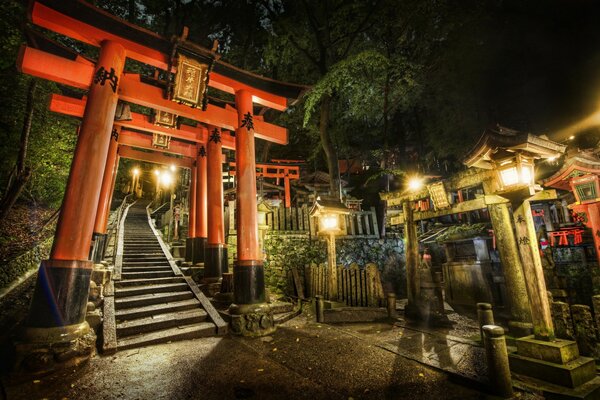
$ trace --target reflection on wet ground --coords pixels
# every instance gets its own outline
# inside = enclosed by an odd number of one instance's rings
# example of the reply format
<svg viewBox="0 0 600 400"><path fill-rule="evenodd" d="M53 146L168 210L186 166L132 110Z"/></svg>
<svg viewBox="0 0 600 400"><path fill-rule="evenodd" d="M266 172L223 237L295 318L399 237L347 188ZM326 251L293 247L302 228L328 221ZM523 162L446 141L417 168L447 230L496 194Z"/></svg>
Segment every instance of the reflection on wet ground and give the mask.
<svg viewBox="0 0 600 400"><path fill-rule="evenodd" d="M393 325L388 323L350 324L337 325L337 328L356 334L376 343L380 347L391 352L433 367L445 370L464 377L482 382L486 381L487 368L485 364L485 353L479 342L479 329L476 321L449 311L448 317L451 322L448 326L436 327L413 323L400 316Z"/></svg>

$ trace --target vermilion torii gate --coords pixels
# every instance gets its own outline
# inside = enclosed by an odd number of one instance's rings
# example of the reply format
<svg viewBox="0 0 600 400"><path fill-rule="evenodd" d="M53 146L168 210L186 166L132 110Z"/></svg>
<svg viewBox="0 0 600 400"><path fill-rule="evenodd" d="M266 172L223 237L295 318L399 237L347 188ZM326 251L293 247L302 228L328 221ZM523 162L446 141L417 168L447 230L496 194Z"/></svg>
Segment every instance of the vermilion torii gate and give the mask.
<svg viewBox="0 0 600 400"><path fill-rule="evenodd" d="M50 347L57 342L89 342L89 329L85 320L85 314L92 264L88 257L92 235L99 209L106 210L99 202L106 189L114 167L106 164L114 155L116 144L111 144L111 135L118 99L192 119L210 126L210 136L207 128L170 130L168 134L186 136L188 141L199 143L196 159L196 237L207 237L205 216L218 194L218 190L206 197L206 172L203 142L207 143L208 157L214 152L220 160L219 146L226 143L220 129L235 130L236 161L238 170L237 203L238 258L234 268L234 304L230 307L233 333L259 335L274 330L272 314L265 302L264 273L258 245L254 136L282 144L287 143L287 131L254 115L253 103L279 110L287 109L288 98L297 99L305 87L287 84L260 77L219 61L217 54L181 38L171 41L119 19L83 1L37 0L30 3L30 16L34 24L100 48L98 60L93 62L78 55L69 54L52 42L37 39L35 47L23 46L17 64L23 72L74 87L88 90L81 126L50 259L42 262L28 323L27 338L32 345ZM165 82L124 71L125 59L130 58L164 70L167 76L175 71L173 55L183 58L183 54L207 65L210 72L209 87L235 94L235 107L206 104L196 108L172 101L168 97L169 81ZM128 128L142 130L147 121L144 116L136 115ZM120 125L123 139L134 141L142 139L127 132L123 121ZM121 147L120 157L134 157L135 150ZM198 80L198 86L189 90L199 94L206 81ZM179 63L181 73L191 74L185 65ZM217 228L214 237L221 235Z"/></svg>

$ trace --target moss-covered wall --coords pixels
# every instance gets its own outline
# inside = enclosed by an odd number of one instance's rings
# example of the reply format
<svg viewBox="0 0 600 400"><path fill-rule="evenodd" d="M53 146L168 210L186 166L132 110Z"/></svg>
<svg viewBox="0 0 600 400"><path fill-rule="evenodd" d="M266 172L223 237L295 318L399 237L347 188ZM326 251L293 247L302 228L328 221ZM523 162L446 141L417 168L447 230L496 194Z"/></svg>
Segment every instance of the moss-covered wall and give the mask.
<svg viewBox="0 0 600 400"><path fill-rule="evenodd" d="M297 269L300 277L304 277L304 266L313 263L325 263L327 259L327 247L324 239L313 240L307 235L270 233L265 240L265 272L266 284L271 292L279 294L294 294L290 275L293 268ZM393 291L399 296L404 296L406 292L406 279L404 263L404 245L402 239L398 237L390 237L383 239L338 239L336 243L337 264L346 266L354 263L363 266L370 262L377 264L382 274L383 285L386 292Z"/></svg>
<svg viewBox="0 0 600 400"><path fill-rule="evenodd" d="M48 258L53 241L53 236L41 242L31 250L9 261L4 264L0 265L0 289L5 288L31 270L39 267L41 260Z"/></svg>

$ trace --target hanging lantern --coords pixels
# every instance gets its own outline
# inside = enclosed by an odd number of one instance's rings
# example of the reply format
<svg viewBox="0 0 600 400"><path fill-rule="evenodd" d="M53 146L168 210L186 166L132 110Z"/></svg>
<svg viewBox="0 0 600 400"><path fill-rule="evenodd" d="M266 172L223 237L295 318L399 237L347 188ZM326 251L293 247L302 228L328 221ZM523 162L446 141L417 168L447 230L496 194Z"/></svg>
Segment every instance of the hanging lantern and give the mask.
<svg viewBox="0 0 600 400"><path fill-rule="evenodd" d="M177 71L172 96L172 100L181 103L194 107L205 108L205 102L210 65L179 53L177 60Z"/></svg>
<svg viewBox="0 0 600 400"><path fill-rule="evenodd" d="M164 149L168 149L170 145L170 141L171 137L168 135L154 132L153 136L153 140L152 145L155 147Z"/></svg>
<svg viewBox="0 0 600 400"><path fill-rule="evenodd" d="M177 115L167 112L159 110L155 110L153 116L153 123L158 126L161 126L169 128L175 128L177 124Z"/></svg>

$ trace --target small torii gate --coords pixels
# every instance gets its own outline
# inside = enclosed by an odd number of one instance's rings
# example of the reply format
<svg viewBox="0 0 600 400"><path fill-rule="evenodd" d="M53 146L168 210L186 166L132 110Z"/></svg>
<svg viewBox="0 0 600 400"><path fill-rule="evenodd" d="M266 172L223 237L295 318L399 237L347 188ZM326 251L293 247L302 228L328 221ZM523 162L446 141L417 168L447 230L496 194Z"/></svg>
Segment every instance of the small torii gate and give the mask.
<svg viewBox="0 0 600 400"><path fill-rule="evenodd" d="M280 178L284 180L285 203L284 204L286 208L290 208L291 206L290 180L296 180L300 179L300 167L287 164L263 164L256 164L256 177L261 178L272 178L277 179L277 184ZM232 170L230 169L229 173L234 176L236 175L236 162L230 162L229 164L230 168L235 168Z"/></svg>
<svg viewBox="0 0 600 400"><path fill-rule="evenodd" d="M222 257L223 244L211 242L206 220L222 218L221 163L221 145L233 142L221 130L235 130L236 161L239 172L237 190L238 228L238 258L234 268L234 303L230 308L232 332L247 335L266 334L274 329L272 313L265 301L264 270L258 244L254 137L282 144L287 144L287 129L266 122L253 112L253 103L283 111L288 107L288 98L297 99L307 87L279 82L250 73L218 60L218 55L181 37L170 41L154 33L128 23L83 1L31 0L29 9L32 22L41 27L100 48L98 59L94 61L83 58L40 36L34 42L35 46L22 46L17 63L22 72L88 91L85 101L53 97L53 106L71 104L70 112L83 117L50 258L42 261L27 326L26 338L32 347L51 349L54 343L67 341L83 343L88 339L89 327L84 320L93 262L88 258L93 232L103 229L95 224L96 220L105 221L113 183L118 149L122 157L142 157L141 152L125 145L147 140L126 131L119 150L119 130L136 129L153 132L146 117L135 113L131 121L114 121L118 99L201 122L206 126L170 129L161 133L199 144L195 156L182 159L181 166L192 166L192 187L195 182L195 237L202 244L208 239L207 249L215 245L217 259ZM127 57L165 71L167 82L123 71ZM205 101L206 85L235 95L235 107L209 104ZM174 153L192 155L193 148L182 142ZM150 160L156 162L167 156L157 153ZM218 183L207 188L207 176ZM172 73L177 73L174 86L170 78Z"/></svg>

